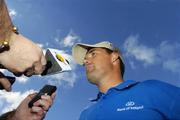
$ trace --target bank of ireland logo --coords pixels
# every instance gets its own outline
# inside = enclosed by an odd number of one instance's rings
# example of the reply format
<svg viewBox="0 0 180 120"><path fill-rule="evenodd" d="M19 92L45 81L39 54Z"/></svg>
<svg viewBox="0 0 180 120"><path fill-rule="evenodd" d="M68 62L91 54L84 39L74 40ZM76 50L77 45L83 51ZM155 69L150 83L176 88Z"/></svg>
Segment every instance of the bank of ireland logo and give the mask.
<svg viewBox="0 0 180 120"><path fill-rule="evenodd" d="M125 105L125 106L130 107L134 106L136 104L132 101L128 101Z"/></svg>
<svg viewBox="0 0 180 120"><path fill-rule="evenodd" d="M140 110L144 108L144 106L142 105L138 105L133 101L129 101L125 103L124 107L118 108L117 109L118 112L126 111L131 110Z"/></svg>

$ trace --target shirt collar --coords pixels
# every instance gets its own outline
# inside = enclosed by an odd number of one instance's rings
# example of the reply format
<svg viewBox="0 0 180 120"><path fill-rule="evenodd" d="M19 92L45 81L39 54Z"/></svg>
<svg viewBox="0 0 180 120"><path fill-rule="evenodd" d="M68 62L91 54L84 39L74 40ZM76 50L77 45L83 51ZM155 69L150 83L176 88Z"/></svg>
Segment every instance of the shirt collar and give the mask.
<svg viewBox="0 0 180 120"><path fill-rule="evenodd" d="M138 82L139 84L139 82L132 80L127 80L123 82L114 87L110 88L111 89L122 90L127 89L137 84ZM91 102L95 102L99 100L104 94L105 93L99 92L97 95L96 99L91 100ZM109 91L109 90L108 89L108 91Z"/></svg>
<svg viewBox="0 0 180 120"><path fill-rule="evenodd" d="M114 89L121 90L126 89L131 87L138 83L139 83L139 82L132 80L127 80L123 82L116 86L110 89Z"/></svg>

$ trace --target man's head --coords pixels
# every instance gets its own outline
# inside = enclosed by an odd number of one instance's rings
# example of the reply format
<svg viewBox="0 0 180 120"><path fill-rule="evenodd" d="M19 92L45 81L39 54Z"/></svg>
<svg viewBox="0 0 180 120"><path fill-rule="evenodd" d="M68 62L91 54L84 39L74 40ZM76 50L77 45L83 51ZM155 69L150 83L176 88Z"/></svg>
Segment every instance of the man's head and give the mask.
<svg viewBox="0 0 180 120"><path fill-rule="evenodd" d="M97 81L92 81L95 80L100 79L110 73L115 69L119 70L122 77L124 73L124 65L122 59L122 57L119 50L112 45L112 43L105 41L92 45L79 43L74 46L72 50L72 54L77 63L86 67L86 71L88 80L93 83Z"/></svg>

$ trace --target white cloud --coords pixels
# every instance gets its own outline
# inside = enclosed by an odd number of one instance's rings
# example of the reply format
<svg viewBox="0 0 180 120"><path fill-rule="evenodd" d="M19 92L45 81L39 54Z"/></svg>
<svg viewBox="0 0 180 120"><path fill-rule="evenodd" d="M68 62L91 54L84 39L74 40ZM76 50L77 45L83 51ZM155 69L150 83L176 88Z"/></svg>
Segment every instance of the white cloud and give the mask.
<svg viewBox="0 0 180 120"><path fill-rule="evenodd" d="M28 83L26 82L30 79L29 78L25 76L20 76L22 77L16 77L16 81L22 84Z"/></svg>
<svg viewBox="0 0 180 120"><path fill-rule="evenodd" d="M164 69L166 69L176 73L179 73L180 75L180 54L176 54L178 53L179 50L180 52L180 43L170 43L167 41L163 41L160 45L159 50L158 48L160 59L161 57L162 64Z"/></svg>
<svg viewBox="0 0 180 120"><path fill-rule="evenodd" d="M19 84L24 84L28 82L29 78L23 75L19 77L16 77L16 82L21 83ZM13 76L12 73L5 69L0 69L0 72L7 76Z"/></svg>
<svg viewBox="0 0 180 120"><path fill-rule="evenodd" d="M175 73L180 73L179 69L180 71L180 59L169 59L171 60L164 61L163 64L163 68L167 69Z"/></svg>
<svg viewBox="0 0 180 120"><path fill-rule="evenodd" d="M64 73L56 74L57 75L52 75L52 76L48 78L48 83L52 85L56 85L57 86L66 84L64 85L68 86L73 87L75 82L76 82L77 78L76 80L77 77L75 73L73 71L72 73L70 72L71 73L65 72Z"/></svg>
<svg viewBox="0 0 180 120"><path fill-rule="evenodd" d="M179 68L180 70L180 54L177 54L178 51L180 51L180 43L169 43L168 41L164 41L160 43L161 44L154 48L152 48L147 46L143 44L140 44L139 40L138 39L138 35L132 36L131 34L125 41L123 47L125 51L125 57L129 58L130 63L129 63L134 70L136 68L134 62L135 61L139 61L143 63L145 65L155 65L153 64L159 65L166 70L168 70L175 73L180 73Z"/></svg>
<svg viewBox="0 0 180 120"><path fill-rule="evenodd" d="M30 90L23 93L19 92L10 92L2 91L1 89L0 94L0 102L1 100L0 104L1 102L0 107L0 114L1 114L14 109L17 108L17 107L24 98L31 93L32 93L36 92L34 90Z"/></svg>
<svg viewBox="0 0 180 120"><path fill-rule="evenodd" d="M180 54L176 54L178 53L176 52L180 50L180 43L171 43L167 41L163 41L160 45L158 49L159 53L159 56L164 59L170 59L174 58L175 59L179 57L180 57Z"/></svg>
<svg viewBox="0 0 180 120"><path fill-rule="evenodd" d="M1 74L2 73L5 73L5 69L0 69Z"/></svg>
<svg viewBox="0 0 180 120"><path fill-rule="evenodd" d="M39 43L37 45L42 48L46 48L49 47L50 43L48 42L43 43L45 44Z"/></svg>
<svg viewBox="0 0 180 120"><path fill-rule="evenodd" d="M68 35L64 38L63 42L64 42L65 47L70 47L74 45L74 43L80 41L80 37L78 36L71 30Z"/></svg>
<svg viewBox="0 0 180 120"><path fill-rule="evenodd" d="M145 65L153 64L156 60L156 53L155 49L151 48L148 47L144 45L139 43L138 39L138 35L134 36L130 36L125 40L124 47L126 53L125 55L130 57L134 57L137 60L144 62Z"/></svg>
<svg viewBox="0 0 180 120"><path fill-rule="evenodd" d="M49 46L49 42L46 42L45 45L46 46L48 47Z"/></svg>
<svg viewBox="0 0 180 120"><path fill-rule="evenodd" d="M44 44L38 43L37 45L42 48L44 47Z"/></svg>
<svg viewBox="0 0 180 120"><path fill-rule="evenodd" d="M53 38L54 43L55 41L55 45L57 45L61 47L62 49L66 50L70 48L71 50L71 48L75 43L80 42L81 42L81 40L80 36L79 36L72 30L71 29L67 35L64 36L66 37L62 37L61 32L62 31L58 29L57 31L56 29L56 34ZM37 44L42 48L46 48L53 47L54 45L54 44L51 40L51 42L47 42L42 44L42 43Z"/></svg>
<svg viewBox="0 0 180 120"><path fill-rule="evenodd" d="M14 9L9 9L9 14L11 18L13 18L17 16L17 11Z"/></svg>
<svg viewBox="0 0 180 120"><path fill-rule="evenodd" d="M135 69L137 67L133 61L129 60L129 63L132 69Z"/></svg>
<svg viewBox="0 0 180 120"><path fill-rule="evenodd" d="M69 30L71 31L62 39L58 38L60 37L55 37L54 39L55 41L60 43L61 46L66 47L71 47L76 43L81 41L80 37L75 33L74 34L73 30ZM58 34L57 36L59 36Z"/></svg>

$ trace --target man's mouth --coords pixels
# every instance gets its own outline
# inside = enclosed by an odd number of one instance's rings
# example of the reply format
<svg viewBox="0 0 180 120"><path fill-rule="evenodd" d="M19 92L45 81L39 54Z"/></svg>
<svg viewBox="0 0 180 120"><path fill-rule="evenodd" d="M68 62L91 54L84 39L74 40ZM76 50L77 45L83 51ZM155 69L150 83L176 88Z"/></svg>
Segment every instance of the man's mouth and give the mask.
<svg viewBox="0 0 180 120"><path fill-rule="evenodd" d="M90 65L86 65L86 71L89 72L90 72L94 70L94 65L92 64L88 64Z"/></svg>

